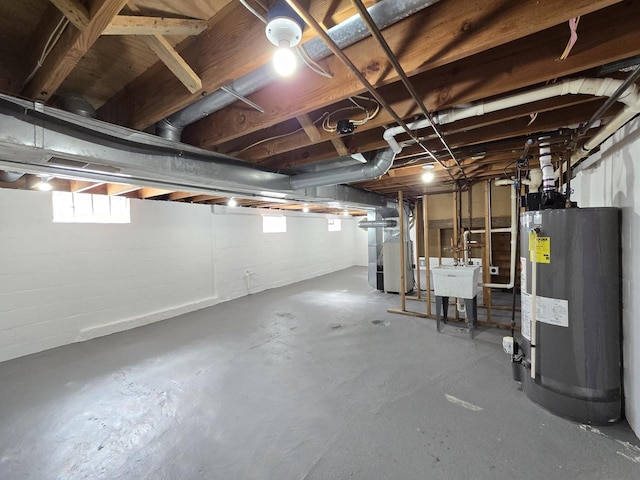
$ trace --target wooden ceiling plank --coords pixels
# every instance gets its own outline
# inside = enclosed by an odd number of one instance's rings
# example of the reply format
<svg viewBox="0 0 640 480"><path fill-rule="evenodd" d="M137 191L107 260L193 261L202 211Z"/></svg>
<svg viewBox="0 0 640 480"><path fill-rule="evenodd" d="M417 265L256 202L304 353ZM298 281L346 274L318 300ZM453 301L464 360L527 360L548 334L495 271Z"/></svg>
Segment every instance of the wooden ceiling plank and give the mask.
<svg viewBox="0 0 640 480"><path fill-rule="evenodd" d="M197 42L187 40L175 48L190 66L200 75L204 92L211 93L270 61L273 51L273 46L265 37L264 24L257 19L239 2L232 1L209 21L209 28L199 35ZM153 66L100 108L98 112L98 117L106 121L139 129L143 129L195 101L199 96L185 91L180 82L161 64ZM310 7L314 16L324 16L329 8L333 17L342 19L342 12L356 12L349 0L336 0L332 2L313 2Z"/></svg>
<svg viewBox="0 0 640 480"><path fill-rule="evenodd" d="M385 38L409 76L442 66L549 28L576 16L586 14L614 4L619 0L565 2L561 0L541 0L537 2L496 2L492 0L451 0L438 3L384 30ZM364 88L356 78L337 58L330 56L325 61L333 77L328 79L305 69L293 82L275 82L249 97L265 109L265 113L253 112L243 108L230 107L215 113L187 128L184 135L186 141L207 148L278 123L288 118L321 108L362 92ZM368 81L378 87L398 80L398 76L378 47L375 39L369 37L345 49L345 53L366 76ZM420 41L408 42L408 32Z"/></svg>
<svg viewBox="0 0 640 480"><path fill-rule="evenodd" d="M98 0L92 4L89 23L83 31L73 28L66 28L60 39L33 78L22 91L23 96L43 101L47 101L51 97L84 55L92 46L104 30L125 5L128 0Z"/></svg>
<svg viewBox="0 0 640 480"><path fill-rule="evenodd" d="M208 28L208 22L203 20L174 18L141 16L135 15L118 15L113 20L109 26L103 31L103 35L172 35L181 36L198 35Z"/></svg>
<svg viewBox="0 0 640 480"><path fill-rule="evenodd" d="M109 183L107 186L107 195L114 196L123 195L138 190L142 187L124 184L113 184Z"/></svg>
<svg viewBox="0 0 640 480"><path fill-rule="evenodd" d="M81 31L88 27L90 20L88 9L78 0L50 0L76 28Z"/></svg>

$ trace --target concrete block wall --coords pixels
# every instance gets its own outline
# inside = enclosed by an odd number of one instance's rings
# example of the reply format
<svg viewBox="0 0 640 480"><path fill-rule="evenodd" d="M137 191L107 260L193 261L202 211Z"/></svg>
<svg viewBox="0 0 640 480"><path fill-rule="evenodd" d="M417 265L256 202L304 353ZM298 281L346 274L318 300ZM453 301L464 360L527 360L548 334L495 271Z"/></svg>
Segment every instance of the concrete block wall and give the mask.
<svg viewBox="0 0 640 480"><path fill-rule="evenodd" d="M366 237L358 245L355 220L344 219L342 232L327 232L327 218L317 215L288 217L288 232L284 234L263 234L261 213L253 209L212 210L212 206L165 202L131 200L131 224L54 224L50 193L0 189L0 361L158 321L244 295L271 288L348 267L358 263L358 258L366 254Z"/></svg>
<svg viewBox="0 0 640 480"><path fill-rule="evenodd" d="M214 206L214 232L216 255L216 290L221 300L228 300L267 289L285 285L357 265L365 265L367 240L366 235L358 234L357 219L349 217L342 217L342 231L329 233L327 219L324 215L307 215L293 212L287 213L287 233L262 233L262 214L278 215L272 211L261 211Z"/></svg>
<svg viewBox="0 0 640 480"><path fill-rule="evenodd" d="M623 375L625 394L625 414L636 435L640 436L640 298L638 294L640 290L640 119L637 118L616 133L603 144L600 152L588 159L572 181L571 186L574 191L572 200L577 201L579 207L595 207L612 206L622 208L622 293L623 345Z"/></svg>

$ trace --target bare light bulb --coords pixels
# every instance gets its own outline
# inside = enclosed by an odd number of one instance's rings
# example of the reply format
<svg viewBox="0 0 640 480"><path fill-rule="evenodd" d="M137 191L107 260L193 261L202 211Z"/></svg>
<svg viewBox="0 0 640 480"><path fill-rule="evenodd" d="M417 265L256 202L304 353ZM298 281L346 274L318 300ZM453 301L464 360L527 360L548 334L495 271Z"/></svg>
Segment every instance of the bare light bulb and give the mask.
<svg viewBox="0 0 640 480"><path fill-rule="evenodd" d="M47 178L41 178L40 182L36 184L36 188L41 191L51 191L53 188L49 181L49 180L48 176Z"/></svg>
<svg viewBox="0 0 640 480"><path fill-rule="evenodd" d="M309 207L305 205L302 210L304 214L305 213L309 213Z"/></svg>
<svg viewBox="0 0 640 480"><path fill-rule="evenodd" d="M432 171L426 171L426 172L422 174L422 182L426 183L430 183L434 179L434 175Z"/></svg>
<svg viewBox="0 0 640 480"><path fill-rule="evenodd" d="M348 210L344 210L343 213L344 216L349 216L349 214Z"/></svg>
<svg viewBox="0 0 640 480"><path fill-rule="evenodd" d="M237 205L237 200L234 198L230 198L227 205L230 207L236 207Z"/></svg>
<svg viewBox="0 0 640 480"><path fill-rule="evenodd" d="M288 42L281 42L280 47L274 52L273 61L274 68L279 75L284 76L290 76L296 69L297 63L295 55L292 49L288 47Z"/></svg>

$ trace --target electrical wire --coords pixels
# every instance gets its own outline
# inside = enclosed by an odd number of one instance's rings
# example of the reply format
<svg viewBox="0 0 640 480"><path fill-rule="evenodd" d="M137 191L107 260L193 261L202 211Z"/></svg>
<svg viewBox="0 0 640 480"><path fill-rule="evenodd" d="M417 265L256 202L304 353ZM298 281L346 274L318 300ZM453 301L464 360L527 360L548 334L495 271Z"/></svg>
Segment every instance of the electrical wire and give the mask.
<svg viewBox="0 0 640 480"><path fill-rule="evenodd" d="M366 114L364 118L356 120L357 119L349 119L347 120L355 126L363 125L375 117L379 113L380 105L376 100L367 97L355 95L357 96L349 97L349 99L354 105L354 107L346 107L335 110L328 115L323 122L323 129L328 132L335 132L337 129L337 123L332 125L331 118L339 113L356 109L360 110ZM375 108L372 114L365 106L361 105L354 100L354 98L371 102L375 104Z"/></svg>
<svg viewBox="0 0 640 480"><path fill-rule="evenodd" d="M250 12L255 16L261 21L266 24L267 23L267 19L265 18L256 10L247 3L246 0L239 0L242 5ZM260 6L264 8L265 7L260 4Z"/></svg>
<svg viewBox="0 0 640 480"><path fill-rule="evenodd" d="M246 151L268 141L274 140L292 135L299 132L305 130L301 127L297 129L290 132L270 137L260 140L251 144L234 153L238 154ZM325 111L319 118L312 122L313 125L317 124L325 118L329 113Z"/></svg>
<svg viewBox="0 0 640 480"><path fill-rule="evenodd" d="M37 72L42 66L47 57L53 49L57 43L60 37L70 22L67 18L63 16L58 23L52 32L47 41L44 47L41 55L36 64L36 65L31 73L23 83L23 87L29 83L33 78Z"/></svg>
<svg viewBox="0 0 640 480"><path fill-rule="evenodd" d="M326 78L333 78L333 75L329 73L325 70L316 62L309 56L305 49L303 45L299 45L301 46L296 47L296 50L299 55L308 68L310 68L313 72L318 74Z"/></svg>

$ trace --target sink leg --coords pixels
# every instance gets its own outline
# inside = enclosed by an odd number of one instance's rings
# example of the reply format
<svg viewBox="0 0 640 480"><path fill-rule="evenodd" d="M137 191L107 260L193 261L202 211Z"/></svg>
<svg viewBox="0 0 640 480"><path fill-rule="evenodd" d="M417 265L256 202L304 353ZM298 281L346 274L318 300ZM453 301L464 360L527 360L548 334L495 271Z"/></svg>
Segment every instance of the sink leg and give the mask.
<svg viewBox="0 0 640 480"><path fill-rule="evenodd" d="M437 331L440 332L441 330L440 320L442 315L443 322L447 324L448 318L448 311L449 297L436 296L436 323Z"/></svg>
<svg viewBox="0 0 640 480"><path fill-rule="evenodd" d="M469 332L469 337L473 339L474 337L474 331L477 324L477 296L472 299L465 299L465 306L467 317L468 326Z"/></svg>

